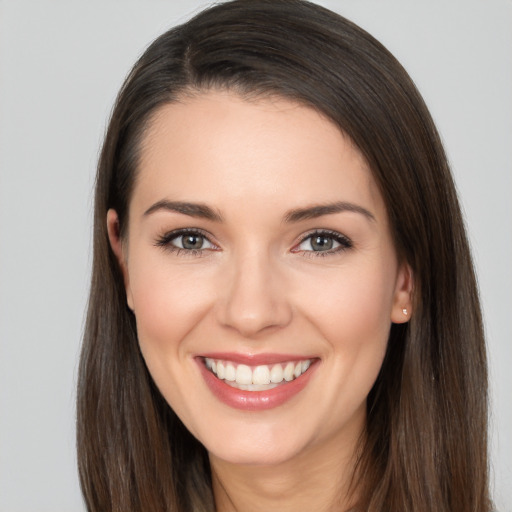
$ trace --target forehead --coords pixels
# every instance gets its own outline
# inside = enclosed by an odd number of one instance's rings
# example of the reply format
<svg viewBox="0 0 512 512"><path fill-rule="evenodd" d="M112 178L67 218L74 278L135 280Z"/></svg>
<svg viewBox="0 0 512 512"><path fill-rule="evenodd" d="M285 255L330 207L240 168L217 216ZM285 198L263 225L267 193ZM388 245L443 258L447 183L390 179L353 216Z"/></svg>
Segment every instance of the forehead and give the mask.
<svg viewBox="0 0 512 512"><path fill-rule="evenodd" d="M382 200L365 159L347 136L332 122L312 108L281 98L246 100L230 92L218 91L200 94L163 106L153 117L142 141L139 171L133 199L134 207L141 208L161 199L207 202L221 208L228 208L239 201L250 203L259 208L267 206L284 210L317 202L357 201L367 208L383 210Z"/></svg>

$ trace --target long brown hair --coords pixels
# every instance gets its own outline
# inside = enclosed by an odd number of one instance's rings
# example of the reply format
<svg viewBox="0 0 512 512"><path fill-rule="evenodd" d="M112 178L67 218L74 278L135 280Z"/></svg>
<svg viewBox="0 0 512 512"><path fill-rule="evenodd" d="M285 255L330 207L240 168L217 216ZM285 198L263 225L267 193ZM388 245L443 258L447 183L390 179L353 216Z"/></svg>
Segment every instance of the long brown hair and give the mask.
<svg viewBox="0 0 512 512"><path fill-rule="evenodd" d="M95 197L93 276L79 372L77 432L80 479L89 511L214 511L210 472L205 448L189 433L156 389L139 351L134 316L127 307L122 275L108 242L105 217L110 207L118 212L122 236L128 222L128 208L138 169L139 143L152 116L162 105L178 100L181 94L215 88L232 90L244 97L277 95L314 108L335 122L354 142L368 162L386 204L397 252L411 266L414 277L414 313L409 323L392 326L387 353L378 378L367 400L367 426L354 479L359 499L356 510L372 512L488 512L487 407L486 358L478 293L465 231L454 186L441 141L424 102L404 69L380 43L353 23L321 7L301 0L240 0L216 5L161 36L145 51L128 76L117 98L99 161Z"/></svg>

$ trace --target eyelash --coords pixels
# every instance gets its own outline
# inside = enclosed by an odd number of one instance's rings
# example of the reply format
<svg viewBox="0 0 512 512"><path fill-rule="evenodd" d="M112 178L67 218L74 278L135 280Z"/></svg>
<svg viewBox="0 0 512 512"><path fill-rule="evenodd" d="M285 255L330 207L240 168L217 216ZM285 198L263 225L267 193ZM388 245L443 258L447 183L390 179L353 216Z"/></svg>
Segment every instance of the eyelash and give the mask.
<svg viewBox="0 0 512 512"><path fill-rule="evenodd" d="M177 239L181 236L194 235L202 237L213 246L216 247L210 240L209 235L205 232L199 229L190 228L186 228L169 232L165 234L157 239L155 245L178 255L185 256L204 256L208 249L187 249L178 247L172 244L172 241Z"/></svg>
<svg viewBox="0 0 512 512"><path fill-rule="evenodd" d="M324 230L316 230L303 236L297 244L293 247L292 252L301 254L306 257L324 257L336 254L352 248L353 244L349 238L336 231ZM202 237L216 249L216 245L211 242L208 234L200 229L186 228L169 232L158 238L155 243L155 246L160 247L177 255L188 256L204 256L211 248L201 249L186 249L175 246L172 242L181 236L190 235L196 235ZM313 239L315 237L331 239L339 244L338 247L324 251L303 250L297 248L309 239Z"/></svg>
<svg viewBox="0 0 512 512"><path fill-rule="evenodd" d="M354 243L347 237L338 232L329 230L315 230L312 232L308 233L300 239L299 243L291 251L296 253L301 252L304 257L325 257L334 255L343 252L352 248ZM324 251L301 250L297 248L309 239L313 239L315 237L331 239L340 244L338 247Z"/></svg>

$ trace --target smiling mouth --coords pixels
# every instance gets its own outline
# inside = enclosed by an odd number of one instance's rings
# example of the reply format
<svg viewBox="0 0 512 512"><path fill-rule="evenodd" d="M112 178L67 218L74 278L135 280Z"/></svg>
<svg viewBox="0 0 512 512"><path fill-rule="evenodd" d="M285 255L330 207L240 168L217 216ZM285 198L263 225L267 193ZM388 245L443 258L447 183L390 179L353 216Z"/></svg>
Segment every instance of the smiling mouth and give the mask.
<svg viewBox="0 0 512 512"><path fill-rule="evenodd" d="M296 379L308 371L312 363L312 359L308 359L297 361L292 361L267 365L250 366L243 364L239 364L229 361L204 357L204 363L207 369L220 380L234 388L245 391L266 391L290 382Z"/></svg>

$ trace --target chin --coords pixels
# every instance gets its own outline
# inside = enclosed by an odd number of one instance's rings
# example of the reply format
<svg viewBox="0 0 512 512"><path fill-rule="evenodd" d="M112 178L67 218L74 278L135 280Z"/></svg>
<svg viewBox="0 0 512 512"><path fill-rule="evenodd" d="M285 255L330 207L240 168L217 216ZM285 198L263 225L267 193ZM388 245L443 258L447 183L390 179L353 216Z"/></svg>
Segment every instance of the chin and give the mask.
<svg viewBox="0 0 512 512"><path fill-rule="evenodd" d="M288 426L279 425L264 425L260 421L258 425L253 424L248 429L234 425L232 429L226 424L222 436L207 437L202 441L211 457L224 461L231 464L244 465L273 466L283 464L296 458L306 451L311 442L312 436L305 432L297 432L297 424Z"/></svg>
<svg viewBox="0 0 512 512"><path fill-rule="evenodd" d="M259 445L247 446L247 442L240 445L234 442L233 445L228 447L217 447L213 450L207 450L211 458L219 459L227 463L242 466L278 466L286 463L292 460L301 452L300 448L279 446L263 446Z"/></svg>

